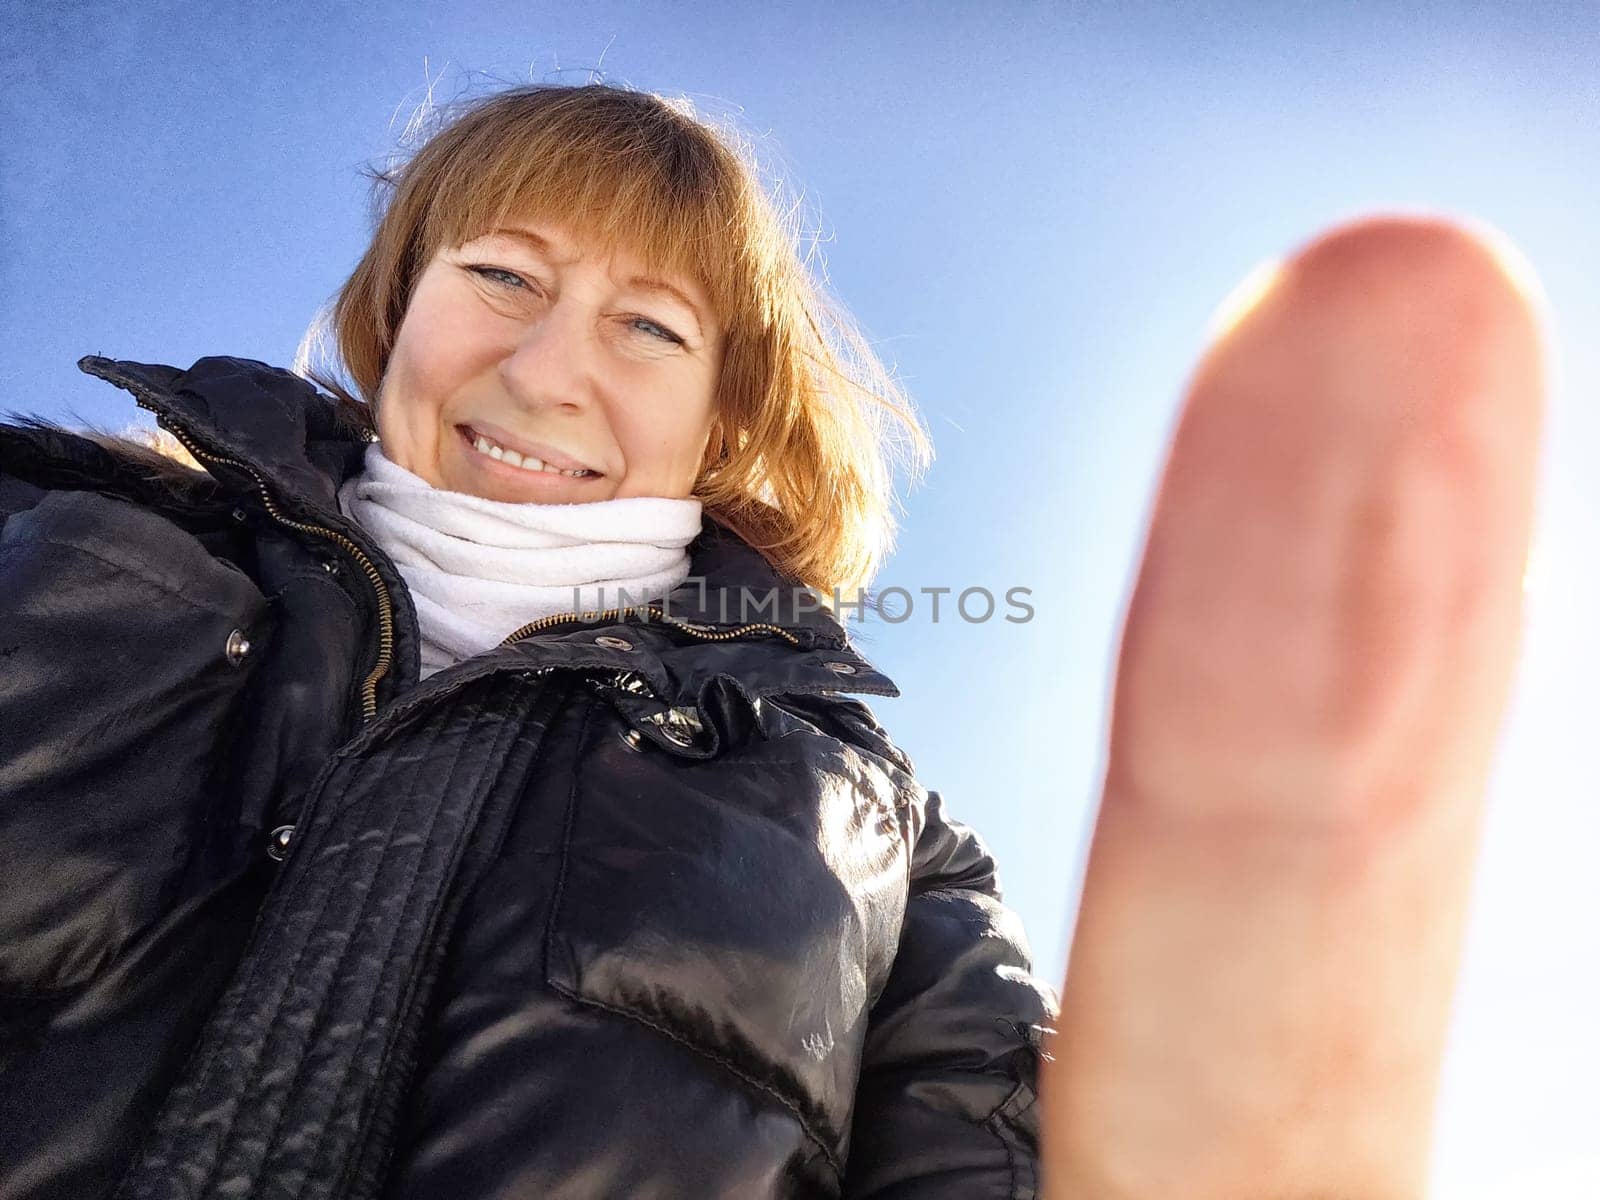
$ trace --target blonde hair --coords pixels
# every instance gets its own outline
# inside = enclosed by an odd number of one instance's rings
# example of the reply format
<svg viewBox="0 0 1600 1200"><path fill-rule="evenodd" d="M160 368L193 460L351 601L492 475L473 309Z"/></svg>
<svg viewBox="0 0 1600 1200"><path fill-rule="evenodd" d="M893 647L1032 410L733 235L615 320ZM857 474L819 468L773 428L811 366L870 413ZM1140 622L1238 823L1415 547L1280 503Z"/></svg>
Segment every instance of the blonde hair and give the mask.
<svg viewBox="0 0 1600 1200"><path fill-rule="evenodd" d="M358 265L301 346L296 370L324 386L372 427L371 409L415 282L437 249L461 244L505 224L507 217L535 214L572 225L602 248L625 246L658 268L687 274L705 287L727 334L713 432L694 493L709 513L762 553L783 575L824 592L866 586L894 542L894 467L918 474L931 458L931 443L911 403L842 308L832 301L807 269L795 206L783 211L764 186L749 145L731 131L712 127L685 102L609 85L515 87L469 103L400 166L371 173L379 190L376 229ZM312 348L331 337L344 378L309 366Z"/></svg>

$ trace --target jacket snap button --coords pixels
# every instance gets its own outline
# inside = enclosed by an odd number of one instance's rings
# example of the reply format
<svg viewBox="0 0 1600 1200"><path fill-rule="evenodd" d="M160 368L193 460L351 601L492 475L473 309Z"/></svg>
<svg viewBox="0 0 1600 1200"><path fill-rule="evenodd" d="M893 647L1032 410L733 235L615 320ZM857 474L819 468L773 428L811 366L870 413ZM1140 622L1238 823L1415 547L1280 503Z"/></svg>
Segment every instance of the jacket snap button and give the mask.
<svg viewBox="0 0 1600 1200"><path fill-rule="evenodd" d="M601 635L594 638L596 644L604 647L621 651L630 651L634 648L632 643L624 639L606 635Z"/></svg>
<svg viewBox="0 0 1600 1200"><path fill-rule="evenodd" d="M829 670L837 674L844 675L852 675L856 673L856 667L852 664L845 662L833 661L829 661L822 664Z"/></svg>
<svg viewBox="0 0 1600 1200"><path fill-rule="evenodd" d="M278 827L270 833L267 852L274 861L283 861L287 855L295 826L291 824Z"/></svg>
<svg viewBox="0 0 1600 1200"><path fill-rule="evenodd" d="M641 734L637 730L629 728L620 735L624 744L631 750L642 753L641 747L643 739Z"/></svg>
<svg viewBox="0 0 1600 1200"><path fill-rule="evenodd" d="M229 635L225 645L225 654L230 664L236 666L240 665L251 650L250 642L239 629L234 629Z"/></svg>
<svg viewBox="0 0 1600 1200"><path fill-rule="evenodd" d="M678 746L687 747L693 744L696 735L703 727L696 708L669 708L644 719L657 726L664 737Z"/></svg>
<svg viewBox="0 0 1600 1200"><path fill-rule="evenodd" d="M615 686L620 690L635 694L652 694L650 687L644 679L636 672L620 672L616 679Z"/></svg>

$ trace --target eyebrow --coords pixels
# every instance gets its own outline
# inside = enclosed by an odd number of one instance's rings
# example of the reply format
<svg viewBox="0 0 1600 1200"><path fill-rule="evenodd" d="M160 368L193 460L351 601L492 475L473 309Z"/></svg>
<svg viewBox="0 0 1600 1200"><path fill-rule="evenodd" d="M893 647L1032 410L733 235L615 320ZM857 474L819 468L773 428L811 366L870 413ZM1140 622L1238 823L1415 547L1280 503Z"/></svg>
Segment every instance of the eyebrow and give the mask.
<svg viewBox="0 0 1600 1200"><path fill-rule="evenodd" d="M635 276L625 281L625 286L637 290L666 295L686 306L699 324L702 336L707 322L703 308L681 289L666 280L651 276ZM531 231L517 228L500 228L492 231L485 236L493 237L497 236L521 242L560 265L564 265L576 261L575 257L563 258L556 254L554 245L547 239Z"/></svg>

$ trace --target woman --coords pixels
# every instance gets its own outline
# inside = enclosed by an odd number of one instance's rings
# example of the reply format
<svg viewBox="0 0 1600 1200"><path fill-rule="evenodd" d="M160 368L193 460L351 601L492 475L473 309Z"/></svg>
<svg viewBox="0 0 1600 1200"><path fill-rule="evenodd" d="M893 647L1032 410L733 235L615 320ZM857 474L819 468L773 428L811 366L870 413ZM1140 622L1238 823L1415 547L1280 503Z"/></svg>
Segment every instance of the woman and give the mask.
<svg viewBox="0 0 1600 1200"><path fill-rule="evenodd" d="M0 959L5 1035L0 1095L0 1198L117 1196L1022 1197L1035 1195L1037 1047L1053 1010L982 844L924 788L858 696L897 694L807 589L850 591L870 578L891 534L886 416L921 434L860 341L823 308L775 212L737 150L685 113L647 94L594 86L507 90L467 110L398 172L374 238L331 313L345 378L319 377L333 401L298 376L239 359L204 358L188 370L88 358L82 368L129 391L205 470L36 423L0 429L0 792L6 796Z"/></svg>

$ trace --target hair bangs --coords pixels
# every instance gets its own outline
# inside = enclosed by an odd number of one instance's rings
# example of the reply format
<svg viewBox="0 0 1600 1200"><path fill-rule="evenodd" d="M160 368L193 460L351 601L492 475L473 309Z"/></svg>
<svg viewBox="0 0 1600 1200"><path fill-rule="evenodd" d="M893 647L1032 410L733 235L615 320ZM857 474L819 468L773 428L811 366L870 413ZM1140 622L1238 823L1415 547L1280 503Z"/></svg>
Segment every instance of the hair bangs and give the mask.
<svg viewBox="0 0 1600 1200"><path fill-rule="evenodd" d="M758 308L750 285L762 272L750 253L765 240L751 236L760 207L752 205L739 161L706 145L704 129L674 121L641 121L638 111L624 111L614 123L595 122L592 110L582 113L583 120L562 120L558 105L540 121L487 122L453 147L452 161L442 164L421 222L421 256L524 222L552 222L604 252L623 248L639 257L653 274L691 278L705 290L720 320L728 327L743 325Z"/></svg>

